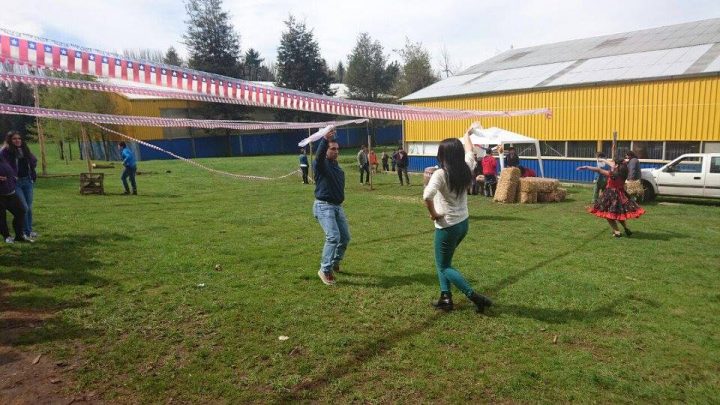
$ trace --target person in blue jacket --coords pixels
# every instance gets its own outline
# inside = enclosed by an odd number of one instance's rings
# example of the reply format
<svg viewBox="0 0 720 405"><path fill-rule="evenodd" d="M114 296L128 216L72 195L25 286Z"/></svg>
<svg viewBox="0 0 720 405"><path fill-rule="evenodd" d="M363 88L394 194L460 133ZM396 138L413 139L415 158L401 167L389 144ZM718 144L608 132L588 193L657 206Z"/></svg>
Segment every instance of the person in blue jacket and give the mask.
<svg viewBox="0 0 720 405"><path fill-rule="evenodd" d="M121 178L125 190L124 193L126 195L130 194L130 190L128 186L127 180L129 177L132 188L132 194L137 196L137 189L135 177L136 176L137 168L136 160L134 154L131 149L127 146L125 142L119 142L118 146L121 148L121 156L124 169Z"/></svg>
<svg viewBox="0 0 720 405"><path fill-rule="evenodd" d="M335 273L340 271L340 263L343 259L345 252L350 241L350 234L346 216L342 206L344 199L345 175L337 160L339 153L339 143L334 139L335 131L331 130L319 142L316 157L313 163L313 171L315 183L315 201L313 207L313 213L323 229L325 234L325 241L318 275L324 284L329 285L335 284Z"/></svg>

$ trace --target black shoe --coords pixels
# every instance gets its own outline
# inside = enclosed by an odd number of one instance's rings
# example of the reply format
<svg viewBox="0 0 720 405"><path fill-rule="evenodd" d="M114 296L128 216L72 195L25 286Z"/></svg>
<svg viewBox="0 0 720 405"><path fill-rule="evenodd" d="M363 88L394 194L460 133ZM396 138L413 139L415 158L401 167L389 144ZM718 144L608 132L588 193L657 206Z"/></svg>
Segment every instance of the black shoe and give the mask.
<svg viewBox="0 0 720 405"><path fill-rule="evenodd" d="M130 195L130 192L128 191L126 191L121 194L125 195Z"/></svg>
<svg viewBox="0 0 720 405"><path fill-rule="evenodd" d="M137 195L137 190L133 190L132 193L133 195Z"/></svg>
<svg viewBox="0 0 720 405"><path fill-rule="evenodd" d="M438 310L449 311L453 310L453 304L452 297L451 293L447 292L441 292L440 298L435 302L431 304Z"/></svg>
<svg viewBox="0 0 720 405"><path fill-rule="evenodd" d="M484 312L486 308L492 306L493 304L492 300L489 298L479 294L473 292L469 298L476 306L476 312L480 313Z"/></svg>
<svg viewBox="0 0 720 405"><path fill-rule="evenodd" d="M632 235L634 233L631 231L627 228L625 228L625 233L628 237Z"/></svg>

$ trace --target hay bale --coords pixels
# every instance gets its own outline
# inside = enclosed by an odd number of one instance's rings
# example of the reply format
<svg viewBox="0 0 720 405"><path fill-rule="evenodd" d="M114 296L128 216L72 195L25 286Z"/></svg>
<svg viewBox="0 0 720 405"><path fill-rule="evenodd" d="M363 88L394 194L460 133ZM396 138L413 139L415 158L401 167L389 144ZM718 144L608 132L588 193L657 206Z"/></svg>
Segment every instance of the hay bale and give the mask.
<svg viewBox="0 0 720 405"><path fill-rule="evenodd" d="M537 195L537 202L541 203L554 202L555 198L552 192L538 192Z"/></svg>
<svg viewBox="0 0 720 405"><path fill-rule="evenodd" d="M644 190L642 184L640 180L628 180L625 184L625 189L628 196L641 198L644 194Z"/></svg>
<svg viewBox="0 0 720 405"><path fill-rule="evenodd" d="M493 201L504 203L513 203L517 201L518 193L517 193L520 182L520 170L516 167L510 167L502 170Z"/></svg>
<svg viewBox="0 0 720 405"><path fill-rule="evenodd" d="M520 180L520 184L519 188L520 192L532 193L536 193L538 189L537 185L538 183L534 180L537 178L531 177L527 177L525 178L521 178Z"/></svg>
<svg viewBox="0 0 720 405"><path fill-rule="evenodd" d="M554 201L557 202L561 202L565 200L567 195L567 189L562 188L558 188L552 193L551 193L554 197Z"/></svg>
<svg viewBox="0 0 720 405"><path fill-rule="evenodd" d="M534 177L536 178L528 178L531 182L535 183L535 186L538 192L549 193L557 189L560 183L558 179L544 178L540 178Z"/></svg>
<svg viewBox="0 0 720 405"><path fill-rule="evenodd" d="M538 202L538 193L536 192L529 192L521 191L520 194L520 203L525 204L533 204Z"/></svg>

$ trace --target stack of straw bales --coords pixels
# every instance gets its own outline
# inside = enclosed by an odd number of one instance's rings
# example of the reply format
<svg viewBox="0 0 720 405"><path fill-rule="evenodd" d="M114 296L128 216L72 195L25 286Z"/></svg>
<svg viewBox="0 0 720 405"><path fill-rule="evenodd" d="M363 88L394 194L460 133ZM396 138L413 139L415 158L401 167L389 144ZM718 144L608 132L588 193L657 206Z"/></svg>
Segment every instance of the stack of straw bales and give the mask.
<svg viewBox="0 0 720 405"><path fill-rule="evenodd" d="M567 190L559 187L559 180L555 179L540 178L534 177L520 178L520 203L554 202L564 201L567 195Z"/></svg>
<svg viewBox="0 0 720 405"><path fill-rule="evenodd" d="M520 170L516 167L510 167L502 170L493 201L504 203L513 203L517 202L518 194L518 190L520 183Z"/></svg>

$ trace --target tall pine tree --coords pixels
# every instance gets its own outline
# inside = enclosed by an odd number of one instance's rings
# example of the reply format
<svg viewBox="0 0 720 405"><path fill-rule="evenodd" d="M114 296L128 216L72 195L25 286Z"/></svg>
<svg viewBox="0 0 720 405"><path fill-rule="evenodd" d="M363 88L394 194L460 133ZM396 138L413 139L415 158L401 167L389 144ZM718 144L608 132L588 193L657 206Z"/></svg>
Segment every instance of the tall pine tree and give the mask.
<svg viewBox="0 0 720 405"><path fill-rule="evenodd" d="M368 101L378 101L383 94L388 94L396 81L400 68L394 63L388 65L387 58L379 41L373 41L368 33L361 33L354 48L348 58L348 66L344 81L347 85L350 98Z"/></svg>
<svg viewBox="0 0 720 405"><path fill-rule="evenodd" d="M242 78L242 66L240 60L240 40L231 23L228 13L222 10L222 0L186 0L186 9L188 16L186 33L184 38L189 54L188 66L193 69L236 78ZM207 104L196 112L201 116L208 119L242 119L246 117L247 108L230 104ZM205 134L223 134L227 136L227 155L232 156L230 130L205 130Z"/></svg>
<svg viewBox="0 0 720 405"><path fill-rule="evenodd" d="M282 87L319 94L330 95L334 94L330 87L332 81L329 74L326 61L320 55L319 43L314 39L314 33L306 27L305 23L296 21L291 14L285 23L287 30L282 33L281 41L278 52L276 84Z"/></svg>
<svg viewBox="0 0 720 405"><path fill-rule="evenodd" d="M335 95L335 91L331 89L332 78L328 70L327 63L320 55L319 43L314 39L313 31L308 29L304 22L298 22L291 14L285 23L287 30L282 33L280 45L278 49L277 70L275 84L280 87L326 95ZM327 115L286 111L281 110L276 115L277 119L284 121L306 121L327 119Z"/></svg>
<svg viewBox="0 0 720 405"><path fill-rule="evenodd" d="M167 51L164 57L163 58L163 63L167 65L177 66L179 67L183 65L183 61L182 61L174 47L171 46Z"/></svg>

